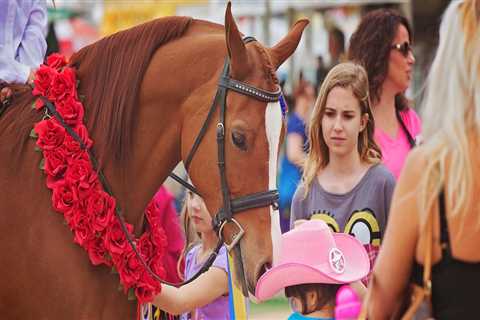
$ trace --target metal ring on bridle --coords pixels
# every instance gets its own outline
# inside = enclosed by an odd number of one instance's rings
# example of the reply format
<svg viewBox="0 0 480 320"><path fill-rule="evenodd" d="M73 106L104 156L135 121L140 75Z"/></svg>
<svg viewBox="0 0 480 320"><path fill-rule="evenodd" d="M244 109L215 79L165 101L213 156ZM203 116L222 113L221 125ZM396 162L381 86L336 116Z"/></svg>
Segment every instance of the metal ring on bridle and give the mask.
<svg viewBox="0 0 480 320"><path fill-rule="evenodd" d="M229 219L231 220L227 220L223 221L219 228L218 235L218 236L223 242L228 251L232 251L230 250L235 247L235 246L241 239L245 233L245 231L239 223L238 221L237 221L233 218ZM238 228L239 232L232 235L233 239L231 243L229 244L226 243L223 237L223 230L224 226L231 222L233 222L236 226Z"/></svg>

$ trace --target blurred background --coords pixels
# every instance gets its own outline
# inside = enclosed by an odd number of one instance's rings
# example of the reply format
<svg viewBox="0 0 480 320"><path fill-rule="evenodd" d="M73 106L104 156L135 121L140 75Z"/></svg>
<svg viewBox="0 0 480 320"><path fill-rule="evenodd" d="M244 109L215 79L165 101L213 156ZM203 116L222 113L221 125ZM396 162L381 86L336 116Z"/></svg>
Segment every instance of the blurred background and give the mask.
<svg viewBox="0 0 480 320"><path fill-rule="evenodd" d="M414 28L414 49L416 60L413 85L408 93L409 98L417 100L437 42L438 24L442 13L450 0L232 0L232 10L241 31L246 35L252 35L267 46L274 45L287 31L292 24L300 18L307 17L311 21L294 56L278 70L279 78L285 82L284 90L287 95L291 94L301 73L303 78L318 87L323 75L348 46L349 39L365 12L382 7L395 8L409 18ZM74 52L104 36L158 17L173 15L182 15L212 21L223 24L226 1L217 0L55 0L56 9L52 2L48 0L50 25L49 30L49 52L58 51L68 56Z"/></svg>

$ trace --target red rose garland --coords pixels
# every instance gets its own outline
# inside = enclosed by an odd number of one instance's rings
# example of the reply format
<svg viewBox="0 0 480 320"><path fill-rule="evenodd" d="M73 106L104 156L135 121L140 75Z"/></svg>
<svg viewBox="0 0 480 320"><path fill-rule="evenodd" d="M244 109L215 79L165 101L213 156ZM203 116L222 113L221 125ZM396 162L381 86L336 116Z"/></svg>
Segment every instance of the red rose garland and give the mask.
<svg viewBox="0 0 480 320"><path fill-rule="evenodd" d="M33 136L37 138L37 144L43 155L42 167L47 177L47 187L52 190L52 207L63 215L74 236L74 242L86 250L93 265L105 265L116 269L125 292L132 289L140 303L150 302L161 289L161 285L145 270L128 242L119 222L115 216L115 199L104 191L86 150L82 150L79 143L69 135L55 117L46 117L35 125ZM69 126L76 132L89 150L94 142L89 138L87 129L83 124L84 108L78 97L76 76L74 70L68 66L64 56L52 53L47 59L47 65L41 65L36 74L33 92L35 96L45 97L55 105L58 112ZM166 251L167 241L156 207L152 201L144 212L151 228L137 240L133 234L133 225L126 223L127 228L140 254L152 270L163 279L166 274L162 261ZM42 99L38 98L34 104L35 109L41 110L45 107Z"/></svg>

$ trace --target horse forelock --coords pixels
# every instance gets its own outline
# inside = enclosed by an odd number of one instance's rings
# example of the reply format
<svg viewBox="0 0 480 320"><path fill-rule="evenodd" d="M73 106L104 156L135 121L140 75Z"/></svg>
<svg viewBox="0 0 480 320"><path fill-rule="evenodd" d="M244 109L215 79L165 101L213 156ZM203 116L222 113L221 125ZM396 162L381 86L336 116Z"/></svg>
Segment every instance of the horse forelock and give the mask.
<svg viewBox="0 0 480 320"><path fill-rule="evenodd" d="M162 45L183 35L188 28L192 20L188 17L166 17L151 21L127 30L116 33L82 49L71 58L70 64L76 67L80 83L79 91L84 97L84 103L86 111L86 126L99 137L94 149L101 159L107 155L112 155L115 160L123 160L128 156L132 141L132 137L136 116L136 107L143 77L156 50Z"/></svg>

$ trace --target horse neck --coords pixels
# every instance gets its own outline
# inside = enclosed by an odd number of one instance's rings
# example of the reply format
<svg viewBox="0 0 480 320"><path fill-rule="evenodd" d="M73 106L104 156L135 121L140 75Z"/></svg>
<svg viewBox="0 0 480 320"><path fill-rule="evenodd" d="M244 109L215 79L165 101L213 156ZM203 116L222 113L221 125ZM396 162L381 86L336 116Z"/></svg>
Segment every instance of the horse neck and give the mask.
<svg viewBox="0 0 480 320"><path fill-rule="evenodd" d="M202 124L212 100L225 53L223 34L208 42L196 35L203 35L211 25L199 22L193 24L185 36L173 42L162 46L156 51L144 76L140 92L138 110L138 120L132 133L133 140L130 160L126 163L115 163L110 166L105 166L106 175L111 178L114 191L118 201L124 210L128 221L136 226L136 233L140 231L144 208L160 186L185 155L185 150L190 148L192 142L184 137L183 125L186 117L193 113L198 119L198 127ZM186 70L185 66L192 66L192 62L206 50L212 52L198 64L198 68Z"/></svg>

